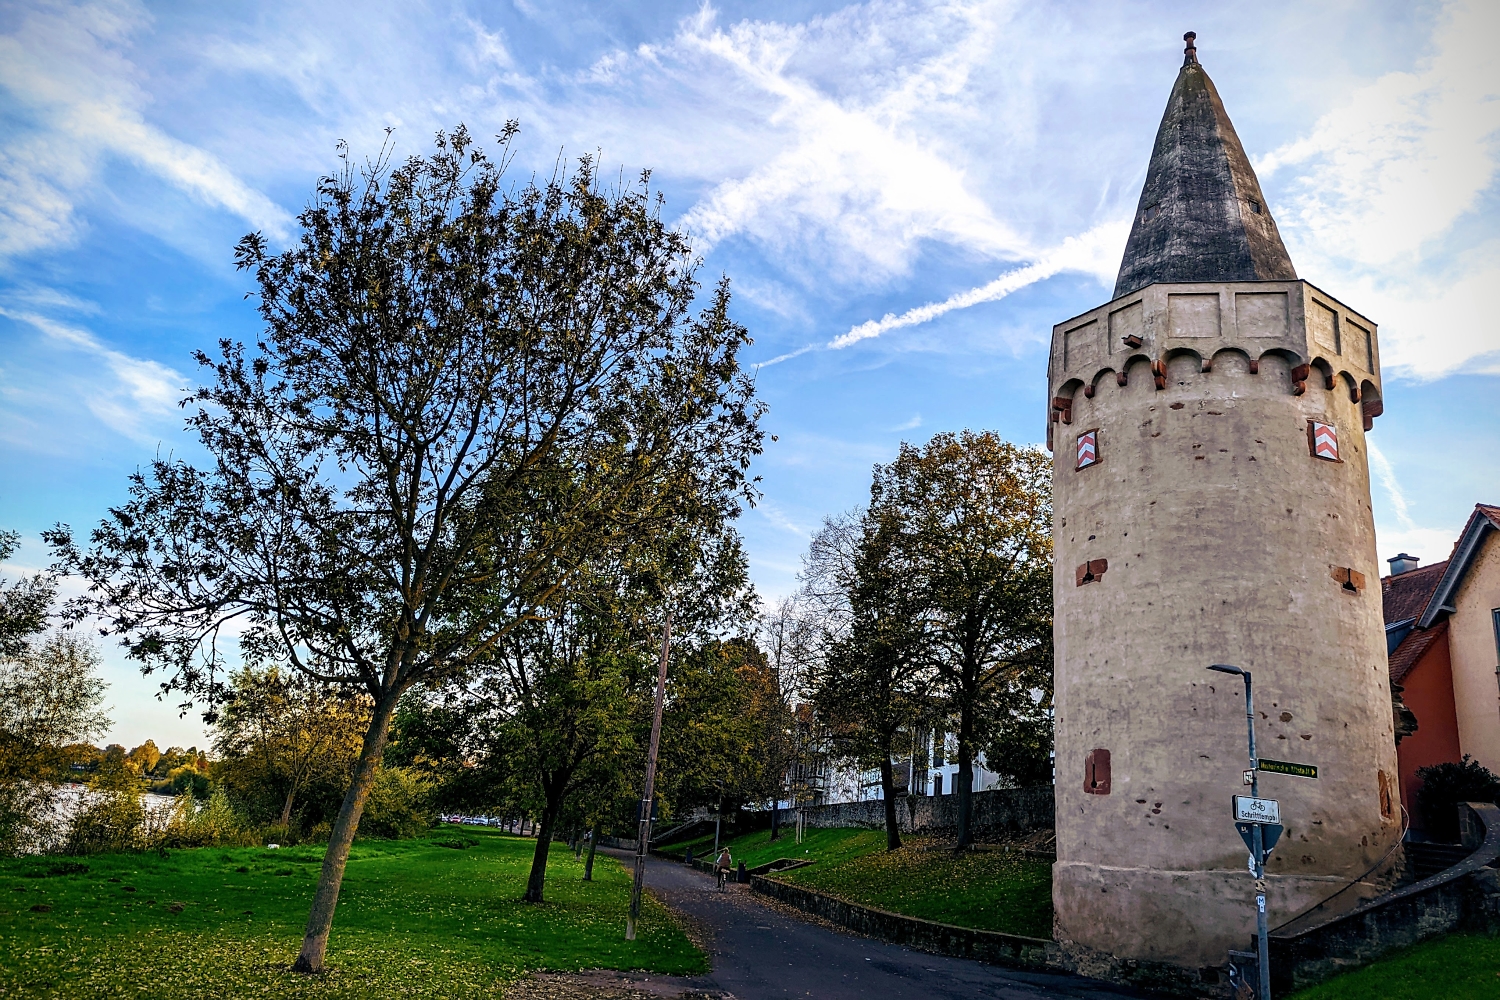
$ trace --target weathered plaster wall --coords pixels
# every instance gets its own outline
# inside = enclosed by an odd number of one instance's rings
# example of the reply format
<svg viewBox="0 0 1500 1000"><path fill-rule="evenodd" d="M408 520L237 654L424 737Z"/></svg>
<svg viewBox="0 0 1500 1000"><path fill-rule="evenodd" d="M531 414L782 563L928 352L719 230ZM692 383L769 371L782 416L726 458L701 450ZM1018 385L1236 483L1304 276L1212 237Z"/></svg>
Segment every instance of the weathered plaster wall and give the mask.
<svg viewBox="0 0 1500 1000"><path fill-rule="evenodd" d="M1059 939L1120 957L1199 967L1218 965L1253 932L1253 890L1230 810L1246 761L1243 697L1239 679L1207 672L1209 663L1231 663L1254 671L1261 756L1318 765L1318 780L1263 774L1261 794L1280 799L1287 831L1269 866L1272 925L1322 899L1381 860L1400 837L1395 756L1363 422L1380 396L1375 326L1302 281L1154 285L1056 327L1049 374L1053 396L1057 787L1056 931ZM1110 793L1085 793L1085 759L1096 748L1110 751ZM1311 455L1308 420L1336 425L1341 462ZM1099 464L1075 470L1075 436L1097 427ZM1079 584L1081 566L1108 565L1095 581ZM1338 578L1351 568L1362 588L1351 592Z"/></svg>
<svg viewBox="0 0 1500 1000"><path fill-rule="evenodd" d="M1459 737L1462 750L1491 770L1500 773L1500 684L1497 680L1497 659L1496 638L1491 611L1500 607L1500 533L1490 532L1458 591L1449 620L1449 639Z"/></svg>

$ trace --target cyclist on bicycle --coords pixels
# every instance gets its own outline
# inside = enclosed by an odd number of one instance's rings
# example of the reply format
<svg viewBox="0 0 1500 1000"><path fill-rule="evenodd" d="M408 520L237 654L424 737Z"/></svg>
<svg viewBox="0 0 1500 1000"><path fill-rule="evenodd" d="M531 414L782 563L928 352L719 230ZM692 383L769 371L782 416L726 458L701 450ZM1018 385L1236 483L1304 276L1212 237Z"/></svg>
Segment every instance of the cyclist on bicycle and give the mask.
<svg viewBox="0 0 1500 1000"><path fill-rule="evenodd" d="M729 849L725 845L715 862L715 870L718 887L722 892L732 869L732 862Z"/></svg>

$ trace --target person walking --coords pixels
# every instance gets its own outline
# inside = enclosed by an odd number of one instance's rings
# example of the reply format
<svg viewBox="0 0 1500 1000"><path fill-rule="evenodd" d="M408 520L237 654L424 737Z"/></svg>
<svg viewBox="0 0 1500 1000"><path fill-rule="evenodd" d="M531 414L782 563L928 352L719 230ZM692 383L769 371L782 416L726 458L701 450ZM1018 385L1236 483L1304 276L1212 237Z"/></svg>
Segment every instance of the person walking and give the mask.
<svg viewBox="0 0 1500 1000"><path fill-rule="evenodd" d="M726 881L732 869L732 862L730 852L727 846L724 846L715 862L715 870L718 888L721 892L725 889Z"/></svg>

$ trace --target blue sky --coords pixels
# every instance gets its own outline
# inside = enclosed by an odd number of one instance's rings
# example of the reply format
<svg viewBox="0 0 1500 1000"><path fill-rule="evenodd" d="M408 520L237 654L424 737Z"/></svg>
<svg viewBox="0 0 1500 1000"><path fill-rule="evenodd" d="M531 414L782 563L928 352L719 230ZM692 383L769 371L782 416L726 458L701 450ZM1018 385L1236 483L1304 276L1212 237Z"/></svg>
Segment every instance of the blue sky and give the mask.
<svg viewBox="0 0 1500 1000"><path fill-rule="evenodd" d="M1051 325L1108 299L1156 129L1190 28L1257 170L1299 273L1380 323L1387 406L1371 438L1380 554L1443 558L1475 501L1500 502L1495 443L1500 391L1500 326L1482 296L1500 288L1500 76L1490 51L1500 23L1494 3L787 3L561 2L158 5L11 1L0 8L0 524L26 534L10 572L45 562L37 532L57 520L85 529L124 494L127 474L159 451L192 454L175 403L195 378L189 351L257 332L245 277L231 269L230 247L252 228L283 242L318 174L334 167L337 140L372 154L391 125L400 152L423 152L435 130L463 122L482 137L520 119L519 171L548 173L558 157L593 153L628 177L647 167L704 256L704 278L730 275L776 441L759 463L766 501L742 520L757 587L769 598L791 591L806 538L824 516L862 501L872 464L939 430L986 427L1023 443L1044 436L1045 356ZM152 684L106 649L117 740L201 743L199 724L152 700Z"/></svg>

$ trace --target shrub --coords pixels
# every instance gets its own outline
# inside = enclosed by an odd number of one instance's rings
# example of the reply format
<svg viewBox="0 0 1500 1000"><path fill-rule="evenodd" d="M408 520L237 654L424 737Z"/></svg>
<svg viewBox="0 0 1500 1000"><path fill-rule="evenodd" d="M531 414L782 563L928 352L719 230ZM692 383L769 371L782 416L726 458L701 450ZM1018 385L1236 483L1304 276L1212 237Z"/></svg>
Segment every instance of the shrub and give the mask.
<svg viewBox="0 0 1500 1000"><path fill-rule="evenodd" d="M164 828L140 845L144 849L180 848L210 846L242 846L255 843L257 839L243 824L232 808L228 798L222 791L215 791L206 802L198 803L190 790L182 793L177 799Z"/></svg>
<svg viewBox="0 0 1500 1000"><path fill-rule="evenodd" d="M73 854L176 849L209 846L242 846L258 842L257 838L245 828L222 792L216 792L203 804L196 801L191 791L185 791L166 807L150 809L143 808L138 790L130 788L99 791L87 797L72 822L64 850Z"/></svg>
<svg viewBox="0 0 1500 1000"><path fill-rule="evenodd" d="M420 835L432 827L434 819L428 801L429 785L413 771L405 768L392 767L379 769L360 823L359 832L361 836L385 839L402 839Z"/></svg>
<svg viewBox="0 0 1500 1000"><path fill-rule="evenodd" d="M111 788L87 794L81 802L70 823L63 849L67 854L90 854L130 850L136 848L140 831L146 820L146 812L141 804L139 792L133 788L119 789Z"/></svg>
<svg viewBox="0 0 1500 1000"><path fill-rule="evenodd" d="M1447 762L1418 769L1416 776L1422 783L1417 795L1417 808L1424 821L1429 835L1438 840L1455 841L1459 838L1457 804L1466 801L1500 802L1500 778L1465 754L1461 762Z"/></svg>

